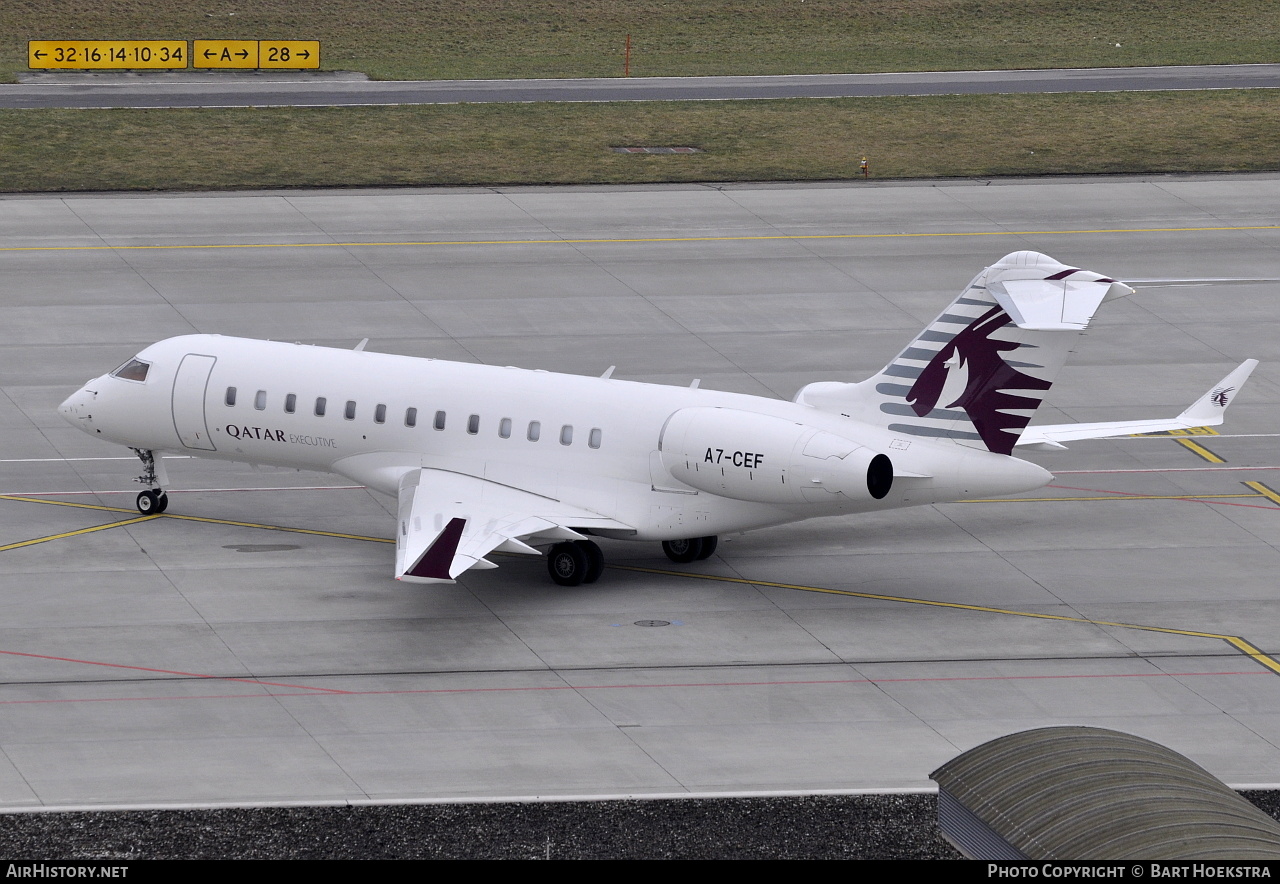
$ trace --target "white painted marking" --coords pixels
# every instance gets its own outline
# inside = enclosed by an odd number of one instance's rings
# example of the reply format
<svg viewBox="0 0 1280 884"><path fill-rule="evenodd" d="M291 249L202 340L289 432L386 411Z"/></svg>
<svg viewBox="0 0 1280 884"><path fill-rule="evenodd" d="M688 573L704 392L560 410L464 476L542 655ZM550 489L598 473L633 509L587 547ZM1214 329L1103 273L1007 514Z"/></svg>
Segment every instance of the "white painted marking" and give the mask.
<svg viewBox="0 0 1280 884"><path fill-rule="evenodd" d="M1280 470L1280 466L1225 467L1221 466L1211 466L1209 467L1177 468L1109 469L1081 470L1050 470L1056 475L1087 474L1159 473L1198 472L1241 471L1257 471Z"/></svg>
<svg viewBox="0 0 1280 884"><path fill-rule="evenodd" d="M294 491L338 490L364 490L367 486L359 485L346 485L344 486L283 486L236 488L165 489L167 494L231 492ZM38 492L22 491L0 492L0 494L9 497L36 497L59 496L100 495L122 494L127 495L136 495L137 490L121 490L117 491L44 491Z"/></svg>

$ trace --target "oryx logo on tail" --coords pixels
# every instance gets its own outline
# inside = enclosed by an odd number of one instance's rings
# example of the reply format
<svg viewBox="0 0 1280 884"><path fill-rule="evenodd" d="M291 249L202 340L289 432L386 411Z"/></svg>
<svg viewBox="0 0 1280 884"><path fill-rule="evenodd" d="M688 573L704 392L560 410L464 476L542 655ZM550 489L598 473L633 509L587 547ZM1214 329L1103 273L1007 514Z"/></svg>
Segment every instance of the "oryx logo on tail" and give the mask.
<svg viewBox="0 0 1280 884"><path fill-rule="evenodd" d="M1021 344L991 338L993 332L1011 323L1010 317L998 305L978 317L943 346L921 372L906 397L916 415L923 418L936 408L945 389L956 384L947 384L954 372L966 370L965 387L953 401L946 403L942 407L963 409L989 450L1006 455L1011 453L1019 435L1042 398L1017 395L1008 390L1048 390L1051 382L1028 375L1009 365L1001 355L1003 351L1016 350ZM1026 410L1027 414L1010 413L1016 410Z"/></svg>

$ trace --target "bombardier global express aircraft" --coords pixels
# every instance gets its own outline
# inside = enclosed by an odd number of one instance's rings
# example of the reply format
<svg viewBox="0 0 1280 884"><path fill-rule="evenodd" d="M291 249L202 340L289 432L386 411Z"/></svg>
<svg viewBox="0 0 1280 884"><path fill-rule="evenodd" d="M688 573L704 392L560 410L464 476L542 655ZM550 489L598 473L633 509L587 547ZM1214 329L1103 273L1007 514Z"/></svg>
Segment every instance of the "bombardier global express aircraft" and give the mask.
<svg viewBox="0 0 1280 884"><path fill-rule="evenodd" d="M550 577L562 586L593 582L602 574L603 555L591 536L658 541L674 562L710 557L721 534L811 518L1030 491L1053 478L1038 465L1011 456L1015 447L1062 448L1066 441L1220 424L1225 409L1257 363L1248 359L1175 419L1027 427L1077 337L1103 302L1133 293L1126 284L1022 250L983 270L945 310L878 374L860 383L808 384L789 402L742 394L623 381L609 376L587 377L383 354L351 350L201 334L164 339L67 398L59 411L85 433L133 448L144 464L138 510L161 514L168 504L162 452L329 472L398 498L395 575L406 582L451 582L467 569L495 568L491 553L539 554L547 546Z"/></svg>

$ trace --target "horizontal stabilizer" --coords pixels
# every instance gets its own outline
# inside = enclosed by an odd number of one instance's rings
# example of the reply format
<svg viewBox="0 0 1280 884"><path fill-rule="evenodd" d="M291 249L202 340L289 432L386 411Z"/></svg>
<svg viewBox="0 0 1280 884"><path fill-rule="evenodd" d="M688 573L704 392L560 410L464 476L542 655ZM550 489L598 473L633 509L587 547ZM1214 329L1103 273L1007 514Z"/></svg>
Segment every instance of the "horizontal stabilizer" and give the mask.
<svg viewBox="0 0 1280 884"><path fill-rule="evenodd" d="M1098 307L1105 301L1132 294L1134 290L1120 282L1104 278L1098 279L1081 278L1087 274L1080 273L1079 277L1010 279L991 281L988 286L988 291L1018 328L1040 331L1079 331L1086 328Z"/></svg>
<svg viewBox="0 0 1280 884"><path fill-rule="evenodd" d="M1137 288L1168 287L1190 287L1267 284L1280 282L1280 278L1240 278L1236 277L1228 278L1216 277L1214 278L1156 278L1128 279L1128 283Z"/></svg>
<svg viewBox="0 0 1280 884"><path fill-rule="evenodd" d="M1018 447L1043 449L1063 449L1063 442L1153 433L1221 425L1226 410L1259 362L1254 359L1248 359L1208 390L1188 408L1175 418L1166 419L1032 426L1026 429L1017 443Z"/></svg>

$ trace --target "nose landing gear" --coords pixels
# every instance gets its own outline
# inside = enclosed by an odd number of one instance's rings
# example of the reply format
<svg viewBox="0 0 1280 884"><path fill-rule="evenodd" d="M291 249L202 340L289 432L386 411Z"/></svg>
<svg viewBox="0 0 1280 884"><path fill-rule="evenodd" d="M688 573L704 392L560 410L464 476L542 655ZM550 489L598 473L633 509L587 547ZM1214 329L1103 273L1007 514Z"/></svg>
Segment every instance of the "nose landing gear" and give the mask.
<svg viewBox="0 0 1280 884"><path fill-rule="evenodd" d="M142 462L144 472L134 480L149 487L136 496L135 504L139 512L145 515L159 514L164 512L168 505L168 497L163 486L170 484L161 460L157 458L152 450L132 449Z"/></svg>
<svg viewBox="0 0 1280 884"><path fill-rule="evenodd" d="M148 489L138 493L135 503L139 512L145 515L158 514L162 513L167 509L168 497L165 492Z"/></svg>

